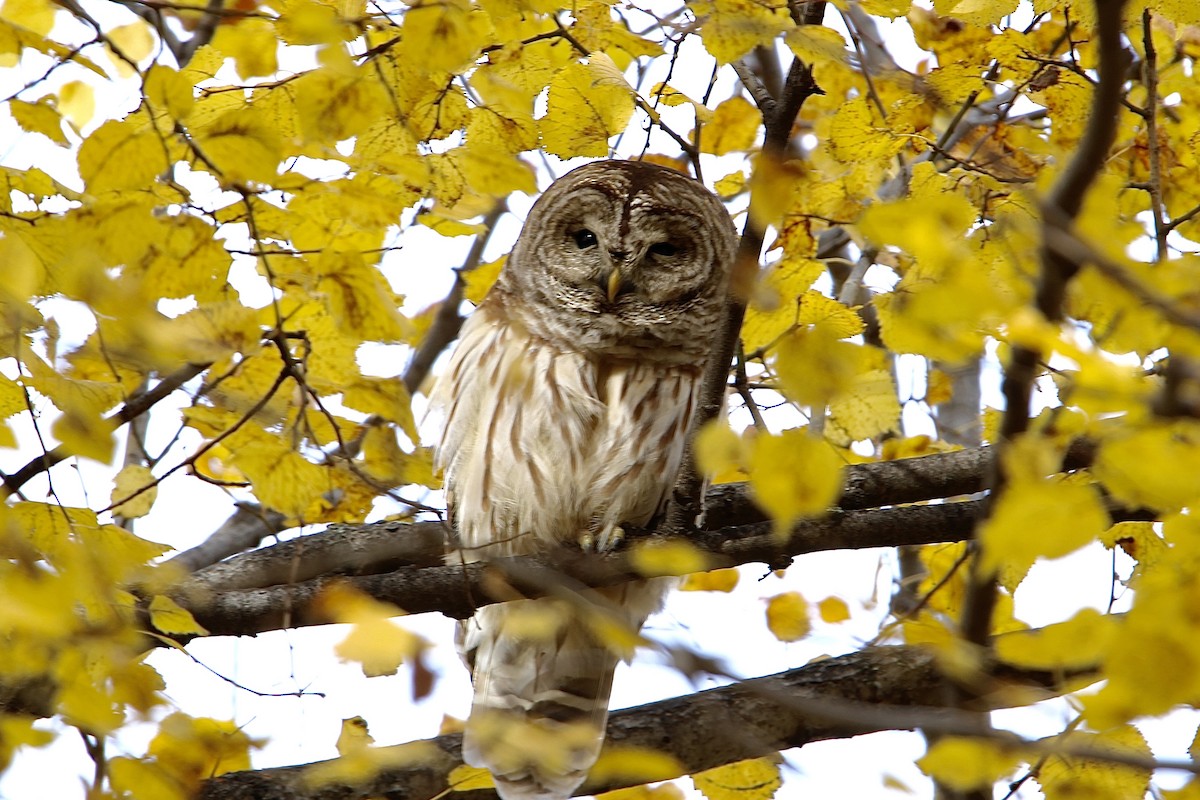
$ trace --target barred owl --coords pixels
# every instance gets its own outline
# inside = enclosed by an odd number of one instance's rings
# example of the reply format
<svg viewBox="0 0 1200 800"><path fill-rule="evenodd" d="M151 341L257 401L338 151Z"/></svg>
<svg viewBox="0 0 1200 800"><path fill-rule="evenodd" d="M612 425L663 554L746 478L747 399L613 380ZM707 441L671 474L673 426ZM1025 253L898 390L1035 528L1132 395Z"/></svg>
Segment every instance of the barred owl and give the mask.
<svg viewBox="0 0 1200 800"><path fill-rule="evenodd" d="M675 171L642 162L604 160L574 170L551 185L534 205L497 283L468 321L433 398L446 420L436 459L444 471L448 504L462 556L469 561L546 552L564 545L605 552L622 537L622 525L645 526L665 507L698 400L700 380L723 312L736 241L732 220L719 200L699 183ZM567 798L582 783L602 744L613 671L620 657L578 596L575 603L545 599L516 601L484 607L458 627L458 647L474 681L473 707L464 733L464 760L491 771L503 798ZM636 631L660 605L670 583L653 579L590 592L582 599L603 608L606 619Z"/></svg>

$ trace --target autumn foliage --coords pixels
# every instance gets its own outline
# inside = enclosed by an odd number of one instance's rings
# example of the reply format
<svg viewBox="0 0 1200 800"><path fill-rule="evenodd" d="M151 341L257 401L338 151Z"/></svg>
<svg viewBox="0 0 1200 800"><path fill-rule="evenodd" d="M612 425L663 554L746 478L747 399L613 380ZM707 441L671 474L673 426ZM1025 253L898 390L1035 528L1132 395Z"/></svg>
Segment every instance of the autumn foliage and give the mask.
<svg viewBox="0 0 1200 800"><path fill-rule="evenodd" d="M551 591L543 564L512 565L505 579L442 565L439 484L420 417L436 361L501 269L511 212L575 158L644 157L694 174L725 199L744 235L720 374L709 376L711 399L728 392L733 416L703 426L661 537L632 534L628 550L567 571L593 585L638 575L687 574L685 590L730 592L747 561L779 569L861 519L866 531L828 547L905 546L891 562L897 591L868 646L844 637L858 659L931 658L941 695L895 691L812 706L812 694L767 697L781 709L837 723L817 739L881 729L923 729L930 747L918 764L948 796L991 797L993 785L1053 798L1142 798L1149 788L1177 800L1200 796L1190 751L1200 687L1200 128L1200 6L1188 0L910 0L625 2L278 0L215 2L5 0L0 9L0 71L8 150L0 149L0 552L0 768L75 728L96 765L89 798L241 797L255 743L235 722L183 715L145 653L194 639L342 621L354 626L337 654L376 676L408 664L420 682L428 643L390 620L400 609L465 614L461 604ZM639 743L609 749L587 785L622 799L679 797L679 788L641 784L688 775L709 800L770 798L788 779L772 752L808 740L762 732L755 753L665 753ZM488 776L461 767L446 738L387 750L349 719L335 761L299 769L278 796L305 797L335 783L362 797L400 791L419 772L441 790L487 790ZM1031 627L1016 611L1026 575L1089 547L1113 552L1112 602ZM756 621L787 643L869 613L839 597L807 598L802 585L775 583ZM202 549L180 554L158 493L191 483L219 487L241 505ZM1027 738L991 726L986 711L1066 694L1072 714L1055 737ZM941 457L929 487L908 491L893 472L855 506L849 491L880 462ZM1138 723L1185 719L1174 759L1152 753ZM104 747L125 725L155 723L146 752L112 755ZM315 534L320 559L278 543L250 562L236 556L274 535ZM680 528L704 474L713 477L708 528ZM415 306L401 292L449 285L443 300ZM674 662L696 674L715 668L716 652ZM383 351L390 370L363 366ZM388 536L365 524L388 515ZM613 630L615 648L640 642ZM888 522L921 513L922 526Z"/></svg>

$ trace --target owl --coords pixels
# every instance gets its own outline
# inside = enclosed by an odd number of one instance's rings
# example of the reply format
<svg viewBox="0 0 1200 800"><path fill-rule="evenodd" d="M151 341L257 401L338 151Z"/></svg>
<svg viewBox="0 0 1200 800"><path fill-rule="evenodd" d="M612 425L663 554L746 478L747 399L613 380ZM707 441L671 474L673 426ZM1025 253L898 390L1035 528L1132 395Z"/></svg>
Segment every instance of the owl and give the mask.
<svg viewBox="0 0 1200 800"><path fill-rule="evenodd" d="M432 399L446 421L435 459L444 472L448 508L462 558L469 561L549 552L566 546L606 552L622 538L624 526L646 526L665 508L698 402L702 375L725 309L737 237L726 209L702 184L678 172L648 163L613 160L583 165L554 182L535 203L497 282L467 322ZM463 737L464 761L490 770L504 800L567 798L580 786L602 745L614 668L622 655L614 647L613 625L635 633L660 604L671 585L660 578L556 598L518 600L484 607L458 627L457 644L474 682L473 704Z"/></svg>

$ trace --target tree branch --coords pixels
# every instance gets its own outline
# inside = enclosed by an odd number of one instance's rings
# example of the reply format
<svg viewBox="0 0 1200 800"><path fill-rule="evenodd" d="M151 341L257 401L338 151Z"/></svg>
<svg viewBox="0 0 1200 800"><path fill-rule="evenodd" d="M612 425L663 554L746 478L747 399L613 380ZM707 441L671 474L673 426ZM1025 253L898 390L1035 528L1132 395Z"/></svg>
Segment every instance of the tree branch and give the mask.
<svg viewBox="0 0 1200 800"><path fill-rule="evenodd" d="M605 748L645 748L669 755L680 765L679 775L663 774L655 778L666 779L823 740L844 738L882 730L911 729L919 725L963 732L970 730L971 713L941 708L945 681L931 651L913 647L873 647L855 653L822 660L787 672L615 712L609 718ZM394 800L427 800L448 790L447 775L460 761L461 735L453 734L422 742L427 756L416 764L383 772L358 787L332 786L312 789L304 774L320 763L227 774L207 782L199 793L200 800L335 800L384 796ZM1006 680L1058 692L1056 679L1046 673L1008 668L1001 670ZM645 776L587 780L578 794L593 794L643 783ZM493 790L453 793L462 800L495 800ZM1015 695L998 692L996 697Z"/></svg>
<svg viewBox="0 0 1200 800"><path fill-rule="evenodd" d="M757 273L766 230L761 221L749 213L732 268L731 297L714 346L706 366L692 431L696 430L717 416L724 405L729 369L735 353L746 308L746 293ZM770 106L762 108L765 132L761 164L769 164L782 160L795 121L804 102L808 97L822 92L812 79L811 70L801 59L794 58L786 78L782 96ZM682 534L692 529L701 512L704 477L698 467L689 437L662 528L667 533ZM824 9L824 2L806 3L803 12L793 2L791 10L798 23Z"/></svg>
<svg viewBox="0 0 1200 800"><path fill-rule="evenodd" d="M162 378L153 388L132 397L116 412L104 420L114 430L140 416L164 398L210 366L210 364L189 364ZM15 472L5 477L0 495L0 499L5 499L21 489L23 485L37 475L48 470L74 454L61 445L33 459Z"/></svg>

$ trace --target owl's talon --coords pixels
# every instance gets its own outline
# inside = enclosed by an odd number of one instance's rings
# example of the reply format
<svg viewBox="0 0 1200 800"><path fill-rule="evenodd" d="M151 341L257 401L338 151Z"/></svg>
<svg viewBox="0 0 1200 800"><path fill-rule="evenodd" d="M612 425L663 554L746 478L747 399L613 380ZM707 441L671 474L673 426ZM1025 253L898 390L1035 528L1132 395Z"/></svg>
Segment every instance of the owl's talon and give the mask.
<svg viewBox="0 0 1200 800"><path fill-rule="evenodd" d="M593 535L589 532L584 532L578 536L578 542L580 549L584 552L595 552L594 547L595 541Z"/></svg>
<svg viewBox="0 0 1200 800"><path fill-rule="evenodd" d="M608 552L614 549L625 538L625 530L620 526L614 526L601 535L597 543L595 552Z"/></svg>

